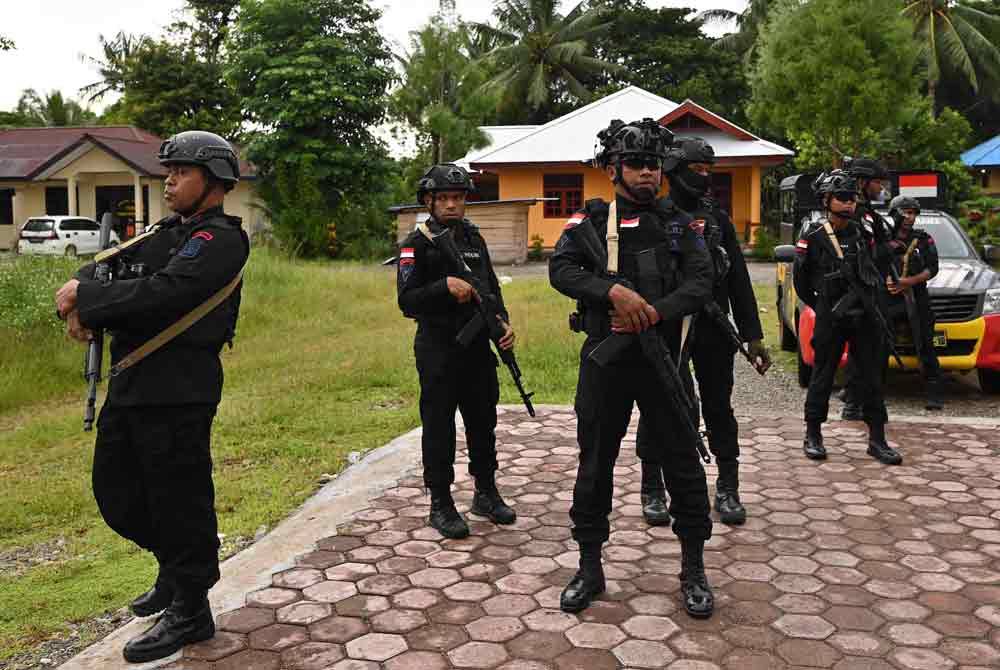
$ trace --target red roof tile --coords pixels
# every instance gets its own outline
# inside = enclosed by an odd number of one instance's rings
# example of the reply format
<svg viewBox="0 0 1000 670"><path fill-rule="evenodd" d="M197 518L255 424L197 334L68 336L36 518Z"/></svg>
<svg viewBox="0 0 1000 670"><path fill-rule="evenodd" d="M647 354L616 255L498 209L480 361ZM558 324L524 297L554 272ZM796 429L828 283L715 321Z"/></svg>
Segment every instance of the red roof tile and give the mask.
<svg viewBox="0 0 1000 670"><path fill-rule="evenodd" d="M90 141L127 163L134 169L147 176L163 177L167 173L157 160L157 152L162 142L161 138L143 130L129 126L96 126L82 127L18 128L0 131L0 179L32 179L46 167L85 141ZM241 175L254 179L256 172L252 165L241 160Z"/></svg>

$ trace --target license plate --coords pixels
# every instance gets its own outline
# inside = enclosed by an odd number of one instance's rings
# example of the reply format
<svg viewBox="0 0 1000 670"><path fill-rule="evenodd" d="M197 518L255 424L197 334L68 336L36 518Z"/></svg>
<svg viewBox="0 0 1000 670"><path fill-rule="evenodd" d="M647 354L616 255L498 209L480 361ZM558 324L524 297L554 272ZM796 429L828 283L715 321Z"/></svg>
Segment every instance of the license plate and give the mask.
<svg viewBox="0 0 1000 670"><path fill-rule="evenodd" d="M31 238L27 238L27 241L32 244L39 244L44 242L44 240L42 239Z"/></svg>
<svg viewBox="0 0 1000 670"><path fill-rule="evenodd" d="M940 331L935 331L933 339L933 344L935 348L946 348L948 343L947 336L946 332Z"/></svg>

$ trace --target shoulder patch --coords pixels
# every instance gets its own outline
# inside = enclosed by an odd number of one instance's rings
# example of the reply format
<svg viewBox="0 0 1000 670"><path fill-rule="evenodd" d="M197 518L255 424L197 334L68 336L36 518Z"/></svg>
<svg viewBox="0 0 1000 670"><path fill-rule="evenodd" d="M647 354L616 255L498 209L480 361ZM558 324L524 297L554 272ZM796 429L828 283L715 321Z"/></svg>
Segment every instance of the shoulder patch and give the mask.
<svg viewBox="0 0 1000 670"><path fill-rule="evenodd" d="M689 228L699 235L703 237L706 224L705 219L693 219L688 225Z"/></svg>
<svg viewBox="0 0 1000 670"><path fill-rule="evenodd" d="M179 256L183 258L194 258L198 256L206 242L205 238L197 236L193 236L182 248L179 253Z"/></svg>
<svg viewBox="0 0 1000 670"><path fill-rule="evenodd" d="M207 243L207 241L211 241L214 237L211 233L207 231L203 230L196 232L192 235L191 239L204 239Z"/></svg>
<svg viewBox="0 0 1000 670"><path fill-rule="evenodd" d="M620 228L625 229L634 229L639 227L640 217L636 217L628 219L623 218L620 222Z"/></svg>
<svg viewBox="0 0 1000 670"><path fill-rule="evenodd" d="M563 230L568 230L575 227L581 223L587 218L587 214L584 212L578 212L569 218L564 226Z"/></svg>
<svg viewBox="0 0 1000 670"><path fill-rule="evenodd" d="M809 243L807 239L803 237L796 242L796 247L795 251L799 254L804 254L808 252Z"/></svg>

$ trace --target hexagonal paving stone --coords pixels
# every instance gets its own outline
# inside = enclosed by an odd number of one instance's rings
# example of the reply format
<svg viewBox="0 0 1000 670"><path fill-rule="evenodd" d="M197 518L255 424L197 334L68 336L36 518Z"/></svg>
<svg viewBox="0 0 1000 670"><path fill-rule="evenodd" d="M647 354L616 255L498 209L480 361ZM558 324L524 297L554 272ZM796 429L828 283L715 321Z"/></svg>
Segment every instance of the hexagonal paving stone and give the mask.
<svg viewBox="0 0 1000 670"><path fill-rule="evenodd" d="M337 581L346 581L355 582L367 576L377 573L376 567L366 563L360 563L350 562L333 566L325 571L325 575L328 580Z"/></svg>
<svg viewBox="0 0 1000 670"><path fill-rule="evenodd" d="M277 610L276 614L276 618L279 623L302 625L308 625L330 616L333 614L333 607L328 603L304 601L292 604Z"/></svg>
<svg viewBox="0 0 1000 670"><path fill-rule="evenodd" d="M493 587L488 583L472 581L463 581L445 588L444 595L449 598L457 601L478 602L490 597L494 594Z"/></svg>
<svg viewBox="0 0 1000 670"><path fill-rule="evenodd" d="M625 667L642 668L664 668L676 657L668 646L660 642L645 640L629 640L611 650Z"/></svg>
<svg viewBox="0 0 1000 670"><path fill-rule="evenodd" d="M457 571L453 569L443 568L427 568L408 575L409 579L414 586L426 588L443 588L461 581L461 577Z"/></svg>
<svg viewBox="0 0 1000 670"><path fill-rule="evenodd" d="M689 631L685 631L667 640L671 647L676 650L681 657L689 657L718 659L724 656L730 649L730 645L721 637L713 633Z"/></svg>
<svg viewBox="0 0 1000 670"><path fill-rule="evenodd" d="M194 659L208 661L214 661L233 654L244 649L248 646L248 638L244 635L220 631L211 639L184 647L184 657Z"/></svg>
<svg viewBox="0 0 1000 670"><path fill-rule="evenodd" d="M217 629L237 633L248 633L273 623L275 619L275 612L271 609L248 607L244 607L219 616L216 623Z"/></svg>
<svg viewBox="0 0 1000 670"><path fill-rule="evenodd" d="M392 610L392 609L378 614L371 618L372 629L377 632L392 633L406 633L427 624L427 618L423 613L415 610Z"/></svg>
<svg viewBox="0 0 1000 670"><path fill-rule="evenodd" d="M389 609L391 606L389 599L383 596L363 595L359 594L338 602L335 606L337 613L343 616L356 617L370 616Z"/></svg>
<svg viewBox="0 0 1000 670"><path fill-rule="evenodd" d="M620 667L617 657L612 654L610 650L577 648L570 651L556 658L555 665L558 670L614 670Z"/></svg>
<svg viewBox="0 0 1000 670"><path fill-rule="evenodd" d="M493 642L505 642L517 636L526 629L520 620L514 617L495 617L487 616L467 624L466 628L471 640Z"/></svg>
<svg viewBox="0 0 1000 670"><path fill-rule="evenodd" d="M405 638L399 635L379 633L370 633L346 643L347 654L353 658L377 661L384 661L407 650L407 644Z"/></svg>
<svg viewBox="0 0 1000 670"><path fill-rule="evenodd" d="M277 653L258 650L249 650L237 653L220 661L215 664L215 670L279 670L281 666L281 656Z"/></svg>
<svg viewBox="0 0 1000 670"><path fill-rule="evenodd" d="M931 649L899 647L890 653L889 658L900 666L909 670L945 670L956 667L956 662Z"/></svg>
<svg viewBox="0 0 1000 670"><path fill-rule="evenodd" d="M410 583L406 576L398 575L390 575L375 575L367 577L357 582L357 588L360 593L374 595L389 596L410 588Z"/></svg>
<svg viewBox="0 0 1000 670"><path fill-rule="evenodd" d="M611 649L626 639L626 636L619 627L610 624L588 623L583 623L566 631L565 635L574 646L581 647L604 649Z"/></svg>
<svg viewBox="0 0 1000 670"><path fill-rule="evenodd" d="M549 661L571 649L570 645L564 636L558 633L535 631L530 631L519 636L506 645L511 655L517 658L540 661Z"/></svg>
<svg viewBox="0 0 1000 670"><path fill-rule="evenodd" d="M417 629L406 636L411 649L445 652L455 648L468 641L469 637L464 628L458 625L444 624L433 624Z"/></svg>
<svg viewBox="0 0 1000 670"><path fill-rule="evenodd" d="M680 629L671 618L659 616L637 615L620 624L622 629L631 636L643 640L660 641L665 640Z"/></svg>
<svg viewBox="0 0 1000 670"><path fill-rule="evenodd" d="M894 624L886 628L885 634L898 645L905 646L934 646L940 641L942 636L936 631L921 624L909 623L902 624Z"/></svg>
<svg viewBox="0 0 1000 670"><path fill-rule="evenodd" d="M251 648L256 649L279 652L287 648L300 644L309 640L309 635L307 629L301 626L282 624L274 624L255 631L249 635L249 644Z"/></svg>
<svg viewBox="0 0 1000 670"><path fill-rule="evenodd" d="M496 581L496 587L502 593L510 593L528 595L535 593L542 590L549 585L540 575L522 574L510 574Z"/></svg>
<svg viewBox="0 0 1000 670"><path fill-rule="evenodd" d="M469 642L448 652L448 656L452 664L459 668L493 668L509 658L507 652L502 645L486 642Z"/></svg>
<svg viewBox="0 0 1000 670"><path fill-rule="evenodd" d="M302 594L297 590L269 587L251 593L247 595L246 602L248 607L258 607L276 609L296 601L302 598Z"/></svg>
<svg viewBox="0 0 1000 670"><path fill-rule="evenodd" d="M294 568L276 574L272 576L272 582L276 587L294 589L302 589L323 580L323 572L313 568Z"/></svg>
<svg viewBox="0 0 1000 670"><path fill-rule="evenodd" d="M327 580L311 586L303 590L303 595L312 600L328 603L335 603L348 598L357 594L357 588L355 583L347 581L339 581Z"/></svg>
<svg viewBox="0 0 1000 670"><path fill-rule="evenodd" d="M312 624L308 628L310 636L313 640L338 643L342 644L361 636L369 632L369 626L365 621L359 618L351 617L333 616Z"/></svg>
<svg viewBox="0 0 1000 670"><path fill-rule="evenodd" d="M344 652L340 645L320 642L309 642L281 652L281 665L288 670L325 670L338 661L344 658Z"/></svg>
<svg viewBox="0 0 1000 670"><path fill-rule="evenodd" d="M537 607L537 603L533 598L524 595L506 594L501 594L483 601L481 605L485 612L493 616L520 616L529 612Z"/></svg>
<svg viewBox="0 0 1000 670"><path fill-rule="evenodd" d="M426 651L409 651L391 659L384 664L385 670L447 670L449 666L447 659L442 655L438 653Z"/></svg>
<svg viewBox="0 0 1000 670"><path fill-rule="evenodd" d="M522 617L521 619L528 628L535 631L554 632L563 632L573 627L579 623L578 619L575 615L563 612L557 609L537 609Z"/></svg>

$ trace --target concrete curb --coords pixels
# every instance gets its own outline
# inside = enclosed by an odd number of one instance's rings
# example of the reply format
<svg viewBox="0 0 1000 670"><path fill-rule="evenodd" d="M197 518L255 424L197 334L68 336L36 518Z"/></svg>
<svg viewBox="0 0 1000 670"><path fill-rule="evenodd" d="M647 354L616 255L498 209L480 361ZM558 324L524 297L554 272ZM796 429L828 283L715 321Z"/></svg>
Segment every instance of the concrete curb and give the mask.
<svg viewBox="0 0 1000 670"><path fill-rule="evenodd" d="M215 615L242 607L247 593L271 585L271 574L291 567L295 557L311 551L316 541L335 534L337 526L359 511L367 507L371 498L392 485L420 460L420 438L423 430L419 427L366 454L361 461L345 469L337 478L325 485L299 508L259 541L225 561L221 566L222 578L209 595ZM125 643L151 625L152 619L134 619L60 666L64 670L144 670L162 667L180 657L180 652L168 658L145 664L130 664L123 660L122 649Z"/></svg>

